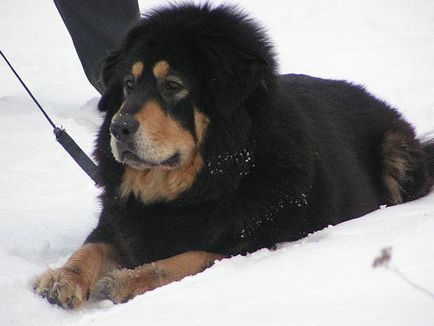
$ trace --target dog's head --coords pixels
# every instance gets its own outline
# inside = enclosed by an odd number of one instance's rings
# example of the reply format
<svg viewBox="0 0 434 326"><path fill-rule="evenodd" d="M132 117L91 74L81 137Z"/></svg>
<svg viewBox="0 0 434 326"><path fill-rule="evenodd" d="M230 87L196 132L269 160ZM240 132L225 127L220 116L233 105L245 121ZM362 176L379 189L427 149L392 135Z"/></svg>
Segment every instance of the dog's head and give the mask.
<svg viewBox="0 0 434 326"><path fill-rule="evenodd" d="M185 5L156 10L143 18L137 26L130 31L121 48L108 57L102 75L105 90L99 104L100 111L107 111L106 119L110 119L108 127L111 149L115 160L140 171L156 168L171 170L178 169L191 163L208 137L208 129L215 125L224 125L228 128L241 128L234 120L234 113L242 108L245 101L258 87L267 88L267 84L274 78L274 61L270 46L261 30L246 15L231 7L218 7ZM238 143L235 139L226 143Z"/></svg>
<svg viewBox="0 0 434 326"><path fill-rule="evenodd" d="M208 120L205 115L196 108L191 95L192 87L185 75L181 73L166 59L162 57L154 60L147 60L146 56L141 56L142 51L129 56L126 63L126 68L121 74L122 94L122 102L119 108L112 117L109 130L111 135L111 149L114 157L118 162L125 163L138 170L142 170L157 167L172 169L188 163L195 153L203 138Z"/></svg>

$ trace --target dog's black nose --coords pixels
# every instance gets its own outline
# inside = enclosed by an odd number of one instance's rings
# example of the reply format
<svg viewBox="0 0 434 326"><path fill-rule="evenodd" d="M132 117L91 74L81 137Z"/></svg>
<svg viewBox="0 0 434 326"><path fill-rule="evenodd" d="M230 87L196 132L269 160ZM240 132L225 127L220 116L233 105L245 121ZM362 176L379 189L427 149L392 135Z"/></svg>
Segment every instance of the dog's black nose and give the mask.
<svg viewBox="0 0 434 326"><path fill-rule="evenodd" d="M130 116L126 115L127 116L118 117L113 120L110 126L110 131L111 135L121 142L127 142L134 135L138 128L139 124L137 120Z"/></svg>

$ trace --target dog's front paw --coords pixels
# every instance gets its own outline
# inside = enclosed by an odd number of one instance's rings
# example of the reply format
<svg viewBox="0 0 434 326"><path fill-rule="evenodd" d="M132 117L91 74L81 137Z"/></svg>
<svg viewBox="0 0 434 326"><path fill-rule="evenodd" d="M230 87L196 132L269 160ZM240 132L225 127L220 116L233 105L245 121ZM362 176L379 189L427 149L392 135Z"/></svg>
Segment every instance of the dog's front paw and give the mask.
<svg viewBox="0 0 434 326"><path fill-rule="evenodd" d="M85 282L83 277L79 270L60 268L55 270L49 270L37 279L34 289L37 294L47 299L49 303L58 305L66 309L73 309L78 307L88 298L90 290L89 285Z"/></svg>
<svg viewBox="0 0 434 326"><path fill-rule="evenodd" d="M128 301L137 295L136 290L131 284L130 275L128 275L128 270L115 270L107 276L102 278L97 281L94 291L92 293L92 298L99 300L110 300L116 304L120 303L124 303Z"/></svg>
<svg viewBox="0 0 434 326"><path fill-rule="evenodd" d="M150 264L146 264L135 269L127 269L115 270L105 277L102 278L97 281L94 291L92 293L92 298L103 300L107 299L116 304L126 302L138 295L142 294L159 286L159 284L161 277L161 272Z"/></svg>

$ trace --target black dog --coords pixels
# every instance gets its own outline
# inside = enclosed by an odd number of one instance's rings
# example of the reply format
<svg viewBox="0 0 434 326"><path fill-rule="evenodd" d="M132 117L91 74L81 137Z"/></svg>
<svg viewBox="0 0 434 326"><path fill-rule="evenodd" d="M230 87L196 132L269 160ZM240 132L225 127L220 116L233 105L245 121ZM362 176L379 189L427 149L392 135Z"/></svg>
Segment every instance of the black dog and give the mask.
<svg viewBox="0 0 434 326"><path fill-rule="evenodd" d="M103 77L106 88L98 107L107 114L98 136L96 153L104 190L102 197L103 208L98 225L85 242L63 267L46 273L38 280L36 291L53 303L69 308L76 307L91 294L98 298L107 298L116 303L126 301L136 295L203 270L217 259L273 247L276 243L296 240L324 227L354 218L375 210L382 204L394 205L426 195L434 182L434 147L433 142L423 145L417 140L411 126L390 106L368 94L360 87L341 81L326 80L300 75L277 76L272 48L261 28L244 14L234 8L185 5L153 11L131 30L122 47L107 59Z"/></svg>

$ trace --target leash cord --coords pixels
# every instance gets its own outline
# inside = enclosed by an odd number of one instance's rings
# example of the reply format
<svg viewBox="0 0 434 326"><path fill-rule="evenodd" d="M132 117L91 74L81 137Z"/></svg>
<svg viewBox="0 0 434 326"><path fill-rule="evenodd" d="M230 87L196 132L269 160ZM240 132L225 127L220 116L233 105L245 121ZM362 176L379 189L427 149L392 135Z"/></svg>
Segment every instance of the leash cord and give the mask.
<svg viewBox="0 0 434 326"><path fill-rule="evenodd" d="M11 64L3 53L4 52L0 51L0 54L3 58L9 67L20 82L29 95L40 110L47 120L51 125L53 128L57 128L56 127L54 123L33 95Z"/></svg>
<svg viewBox="0 0 434 326"><path fill-rule="evenodd" d="M0 49L0 54L19 81L42 113L53 128L53 131L56 137L56 139L68 153L84 171L95 183L97 185L99 184L99 180L97 170L97 166L86 154L78 145L67 133L64 129L57 127L33 95L11 64Z"/></svg>

